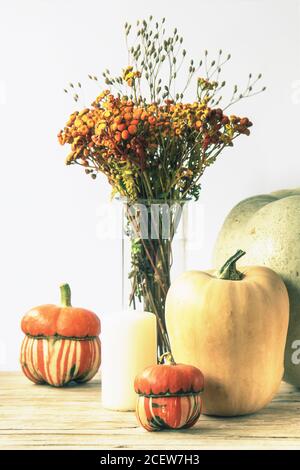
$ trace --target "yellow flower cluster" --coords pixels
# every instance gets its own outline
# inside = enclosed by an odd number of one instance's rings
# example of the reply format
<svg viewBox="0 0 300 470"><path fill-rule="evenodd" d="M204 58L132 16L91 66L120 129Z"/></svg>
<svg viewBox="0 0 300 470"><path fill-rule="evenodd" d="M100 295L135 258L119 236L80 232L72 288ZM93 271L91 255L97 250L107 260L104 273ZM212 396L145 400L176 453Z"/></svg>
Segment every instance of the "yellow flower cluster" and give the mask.
<svg viewBox="0 0 300 470"><path fill-rule="evenodd" d="M198 86L203 90L213 90L218 87L218 82L214 81L209 81L209 80L202 77L199 77L198 80Z"/></svg>
<svg viewBox="0 0 300 470"><path fill-rule="evenodd" d="M126 69L123 70L123 79L127 84L127 85L131 87L133 86L136 79L141 77L141 73L138 71L134 71L132 66L127 66Z"/></svg>

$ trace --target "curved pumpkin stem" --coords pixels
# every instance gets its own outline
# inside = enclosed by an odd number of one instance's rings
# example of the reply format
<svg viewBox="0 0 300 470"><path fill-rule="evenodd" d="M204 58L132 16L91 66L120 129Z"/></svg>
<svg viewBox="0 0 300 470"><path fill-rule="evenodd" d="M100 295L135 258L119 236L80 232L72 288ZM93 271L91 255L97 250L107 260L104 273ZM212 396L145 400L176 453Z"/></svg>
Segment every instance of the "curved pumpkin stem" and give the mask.
<svg viewBox="0 0 300 470"><path fill-rule="evenodd" d="M65 283L67 284L63 284L60 286L61 300L61 306L63 307L67 307L71 306L71 290L69 284Z"/></svg>
<svg viewBox="0 0 300 470"><path fill-rule="evenodd" d="M229 258L217 273L216 276L217 278L225 280L239 280L243 279L244 275L242 272L238 271L236 267L236 263L240 258L246 254L246 252L242 250L239 249L234 255Z"/></svg>
<svg viewBox="0 0 300 470"><path fill-rule="evenodd" d="M176 363L174 359L173 355L171 351L167 351L159 357L159 364L165 364L172 365L176 365Z"/></svg>

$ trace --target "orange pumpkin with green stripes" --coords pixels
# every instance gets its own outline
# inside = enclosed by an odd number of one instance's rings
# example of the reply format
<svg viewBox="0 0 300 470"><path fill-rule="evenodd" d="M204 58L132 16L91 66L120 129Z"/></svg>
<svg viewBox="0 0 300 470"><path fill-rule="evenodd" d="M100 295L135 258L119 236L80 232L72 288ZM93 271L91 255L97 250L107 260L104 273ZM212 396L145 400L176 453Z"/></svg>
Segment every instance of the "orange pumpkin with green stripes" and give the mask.
<svg viewBox="0 0 300 470"><path fill-rule="evenodd" d="M58 387L66 385L69 381L85 382L93 378L100 366L101 358L101 346L99 337L100 331L100 321L96 314L87 309L71 307L71 294L69 285L64 283L61 287L61 306L49 304L33 308L23 317L21 326L25 336L22 344L20 361L22 369L27 378L38 384L46 383Z"/></svg>
<svg viewBox="0 0 300 470"><path fill-rule="evenodd" d="M148 431L156 431L164 429L176 429L192 427L200 417L202 405L202 400L200 394L203 390L204 386L204 377L200 370L194 366L175 363L171 355L169 355L167 363L150 366L135 378L135 390L138 395L136 410L137 419L141 426Z"/></svg>

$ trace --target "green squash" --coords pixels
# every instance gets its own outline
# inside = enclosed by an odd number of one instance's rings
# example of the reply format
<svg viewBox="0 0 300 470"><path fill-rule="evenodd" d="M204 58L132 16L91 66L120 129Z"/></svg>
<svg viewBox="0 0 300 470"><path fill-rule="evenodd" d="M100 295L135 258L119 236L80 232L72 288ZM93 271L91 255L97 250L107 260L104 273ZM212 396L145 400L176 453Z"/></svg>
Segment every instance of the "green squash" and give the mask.
<svg viewBox="0 0 300 470"><path fill-rule="evenodd" d="M300 188L291 190L282 190L266 195L259 195L243 200L233 208L225 220L216 242L213 258L213 265L217 268L222 265L238 248L247 252L242 261L242 265L257 265L266 266L277 272L283 279L288 289L290 304L290 317L287 341L285 351L285 367L284 380L300 388Z"/></svg>

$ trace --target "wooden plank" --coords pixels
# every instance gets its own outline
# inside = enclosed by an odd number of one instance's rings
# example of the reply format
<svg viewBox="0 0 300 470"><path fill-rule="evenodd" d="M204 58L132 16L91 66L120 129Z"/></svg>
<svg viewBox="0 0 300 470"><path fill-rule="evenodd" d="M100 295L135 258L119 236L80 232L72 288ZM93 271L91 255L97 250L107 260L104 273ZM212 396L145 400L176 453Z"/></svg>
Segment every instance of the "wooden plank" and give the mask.
<svg viewBox="0 0 300 470"><path fill-rule="evenodd" d="M253 415L233 418L221 418L202 416L196 426L189 430L148 433L138 426L134 413L126 412L114 412L101 408L101 386L99 378L85 385L71 385L64 388L54 388L46 385L40 386L32 384L20 373L0 373L0 449L7 449L158 449L172 449L176 450L189 449L300 449L300 391L282 382L280 392L268 407Z"/></svg>

